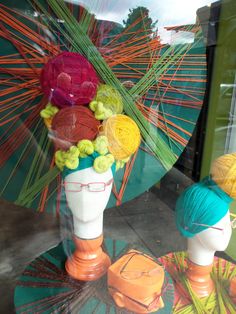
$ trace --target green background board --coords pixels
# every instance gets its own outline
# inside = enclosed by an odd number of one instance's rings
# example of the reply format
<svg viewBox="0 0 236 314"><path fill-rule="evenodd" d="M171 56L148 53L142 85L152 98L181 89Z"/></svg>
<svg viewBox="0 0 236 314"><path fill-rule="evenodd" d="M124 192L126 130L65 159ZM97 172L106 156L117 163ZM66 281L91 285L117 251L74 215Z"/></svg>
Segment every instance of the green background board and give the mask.
<svg viewBox="0 0 236 314"><path fill-rule="evenodd" d="M201 173L202 178L210 173L210 167L213 160L218 157L224 154L233 152L231 147L226 148L227 134L228 131L232 126L235 130L235 125L230 126L230 114L235 86L235 81L236 65L235 61L236 51L236 17L236 2L233 0L222 2L217 42L214 60L209 102L208 118L207 122ZM231 240L226 252L231 257L236 260L236 231L233 229ZM236 203L234 202L231 206L232 213L236 214Z"/></svg>
<svg viewBox="0 0 236 314"><path fill-rule="evenodd" d="M106 283L106 275L94 282L87 282L77 281L69 277L64 270L64 264L68 255L74 250L74 244L70 241L65 241L56 247L44 253L28 265L19 280L15 291L14 302L16 310L18 314L28 311L35 314L36 312L48 314L54 311L58 313L73 313L89 314L90 313L107 313L111 314L116 313L131 313L123 310L122 311L117 308L108 293ZM131 247L126 242L115 240L108 238L104 242L104 247L113 262L128 251ZM169 274L165 270L165 281L164 286L166 287L163 299L165 307L157 312L159 314L171 314L174 301L174 288L172 280ZM138 246L136 246L137 249L147 252ZM51 299L52 305L48 304Z"/></svg>
<svg viewBox="0 0 236 314"><path fill-rule="evenodd" d="M204 81L206 74L205 55L205 47L202 41L197 38L188 52L186 57L189 58L190 65L182 65L180 70L175 66L170 66L162 79L162 83L171 85L172 90L158 89L159 97L159 101L155 104L159 109L162 115L168 115L168 119L191 134L192 134L199 115L204 95L205 85ZM10 201L15 202L25 177L29 170L35 150L35 145L39 145L38 148L41 153L45 158L45 163L41 174L47 173L49 161L47 157L48 152L42 146L42 151L39 144L40 134L44 127L41 123L37 131L32 127L29 132L36 132L32 138L32 144L28 151L31 153L24 157L23 162L8 182L10 175L15 166L18 159L25 147L23 144L7 161L0 171L2 180L0 186L0 192L4 187L7 181L9 186L2 192L1 196ZM142 193L156 183L165 175L166 171L158 160L149 154L140 149L133 168L122 202L128 201ZM16 8L29 16L33 17L33 13L32 9L26 0L22 1L8 1L4 0L1 2L11 8ZM176 142L172 143L159 127L156 130L175 154L179 157L185 147ZM56 206L56 201L55 183L50 188L51 196L46 205L48 211L54 211ZM0 45L4 48L0 54L5 55L15 52L15 48L4 39L0 39ZM188 142L190 135L171 125L167 125ZM115 180L118 190L121 185L123 175L123 171L116 172ZM192 94L197 99L194 107L190 108L182 105L185 101L187 103L193 99ZM196 57L192 60L190 54L194 56L203 55L201 61L203 65L199 67L193 63L199 61ZM39 200L37 196L33 203L27 204L25 206L37 209ZM180 77L187 77L188 79L184 81L175 81L174 74L177 70ZM116 203L116 198L112 195L107 207L113 207ZM196 75L203 80L199 82L192 82L191 75ZM7 131L8 124L0 129L0 137ZM31 28L35 28L34 22L23 21L29 24ZM198 89L202 89L202 93L196 96L194 92ZM174 99L174 103L170 105L166 99ZM145 105L149 106L151 102L144 100ZM164 47L160 52L161 54L169 47ZM174 77L171 81L165 79L165 77ZM176 45L175 49L181 48L181 45ZM6 135L3 136L2 143L6 139ZM114 71L122 70L119 66ZM152 96L152 92L149 92L147 97ZM187 89L191 95L184 93ZM52 157L52 147L49 151ZM116 28L120 31L120 26ZM1 89L6 87L0 86ZM123 72L128 71L123 69Z"/></svg>

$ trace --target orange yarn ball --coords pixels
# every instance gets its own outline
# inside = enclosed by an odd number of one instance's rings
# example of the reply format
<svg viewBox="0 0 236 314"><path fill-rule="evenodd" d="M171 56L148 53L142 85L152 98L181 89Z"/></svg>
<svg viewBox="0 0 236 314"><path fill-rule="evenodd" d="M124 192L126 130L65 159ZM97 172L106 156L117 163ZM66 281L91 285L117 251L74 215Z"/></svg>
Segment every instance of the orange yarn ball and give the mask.
<svg viewBox="0 0 236 314"><path fill-rule="evenodd" d="M98 120L96 120L92 112L87 107L79 106L75 106L73 107L69 107L61 109L54 117L52 121L53 140L57 148L62 149L68 149L71 145L75 144L81 140L86 139L90 140L94 140L98 133L100 124Z"/></svg>

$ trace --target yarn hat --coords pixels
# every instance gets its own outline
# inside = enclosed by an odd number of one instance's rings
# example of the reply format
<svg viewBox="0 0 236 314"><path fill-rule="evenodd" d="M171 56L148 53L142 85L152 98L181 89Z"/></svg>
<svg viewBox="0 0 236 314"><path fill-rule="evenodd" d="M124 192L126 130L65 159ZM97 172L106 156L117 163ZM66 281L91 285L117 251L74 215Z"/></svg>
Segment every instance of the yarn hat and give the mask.
<svg viewBox="0 0 236 314"><path fill-rule="evenodd" d="M185 237L192 237L198 233L208 228L207 226L197 225L198 224L202 224L212 226L222 219L226 214L229 211L230 203L234 200L226 193L214 182L210 176L205 178L201 181L188 187L180 196L177 201L175 211L176 226L181 234Z"/></svg>

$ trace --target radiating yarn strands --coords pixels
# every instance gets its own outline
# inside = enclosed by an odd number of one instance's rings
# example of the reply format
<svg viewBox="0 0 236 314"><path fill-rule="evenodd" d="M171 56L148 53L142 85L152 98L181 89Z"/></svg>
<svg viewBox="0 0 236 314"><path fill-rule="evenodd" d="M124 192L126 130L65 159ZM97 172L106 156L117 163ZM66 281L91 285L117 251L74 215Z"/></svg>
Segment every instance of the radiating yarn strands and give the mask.
<svg viewBox="0 0 236 314"><path fill-rule="evenodd" d="M172 277L175 284L176 297L174 310L173 313L176 314L209 313L235 313L235 306L228 292L228 283L236 274L236 269L235 265L221 258L215 257L213 267L213 272L212 277L215 283L216 291L211 293L208 297L198 298L192 290L190 285L184 273L186 271L187 263L187 257L186 252L178 252L174 253L170 253L158 259L165 267Z"/></svg>
<svg viewBox="0 0 236 314"><path fill-rule="evenodd" d="M86 282L75 280L68 276L64 269L64 264L67 257L65 252L68 252L74 249L70 240L44 253L27 266L17 284L14 300L16 313L43 313L48 314L53 312L62 313L79 313L83 314L92 313L116 313L121 314L126 313L132 314L134 313L116 307L107 289L107 277L105 276L94 282ZM128 251L131 247L123 241L117 241L108 238L104 240L104 249L109 255L113 262ZM174 299L174 292L172 280L167 272L165 272L165 278L163 296L163 300L165 304L164 308L154 313L163 314L169 314L172 310Z"/></svg>
<svg viewBox="0 0 236 314"><path fill-rule="evenodd" d="M201 47L199 38L192 44L177 45L175 47L161 44L158 36L144 34L150 30L132 32L132 27L138 24L140 20L135 21L127 28L115 33L113 25L108 25L95 19L85 10L79 9L70 3L69 7L74 16L70 12L63 2L48 0L49 5L44 7L37 1L32 2L36 12L43 12L44 16L38 13L38 18L27 16L20 12L0 5L0 15L1 19L0 30L1 39L16 48L14 52L0 57L1 94L0 111L0 124L3 128L0 137L0 152L1 158L0 165L7 174L7 179L1 187L1 195L24 206L43 209L54 199L58 189L54 178L58 175L58 171L53 165L53 150L42 123L38 123L40 110L46 105L46 99L42 98L39 82L40 68L47 62L49 58L70 47L74 51L79 51L86 55L86 47L90 43L90 51L95 51L95 60L91 60L103 80L116 87L120 92L124 100L125 110L128 115L136 116L135 121L139 124L146 147L138 154L138 158L133 158L130 166L135 166L144 152L149 151L151 155L158 153L158 157L167 169L173 164L186 145L191 135L200 110L204 94L204 90L206 63L204 51ZM117 185L119 197L124 196L129 177L133 173L128 164L122 175L121 183ZM28 173L20 189L12 191L13 177L17 178L22 181L22 171ZM97 11L112 4L104 1L92 1L92 5ZM195 37L200 38L199 27L185 28L195 33ZM63 26L54 18L55 14L66 21ZM102 23L104 32L101 37L97 36ZM80 35L80 42L73 40L75 34ZM94 42L98 44L98 51L90 40L86 32ZM194 114L194 118L189 119L190 114ZM74 17L79 18L79 25ZM130 40L124 40L128 35Z"/></svg>

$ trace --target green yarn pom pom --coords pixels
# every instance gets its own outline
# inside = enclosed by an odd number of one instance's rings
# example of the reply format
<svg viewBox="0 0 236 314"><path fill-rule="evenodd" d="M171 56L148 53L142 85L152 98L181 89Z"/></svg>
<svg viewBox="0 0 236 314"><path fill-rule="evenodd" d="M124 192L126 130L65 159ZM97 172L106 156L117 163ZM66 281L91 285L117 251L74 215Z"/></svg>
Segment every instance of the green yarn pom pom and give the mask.
<svg viewBox="0 0 236 314"><path fill-rule="evenodd" d="M94 147L93 143L89 140L81 140L77 145L78 148L80 152L80 157L84 158L94 153Z"/></svg>
<svg viewBox="0 0 236 314"><path fill-rule="evenodd" d="M98 173L103 173L107 171L112 165L115 161L114 156L111 154L109 154L105 156L100 156L95 159L94 162L93 166L94 170Z"/></svg>
<svg viewBox="0 0 236 314"><path fill-rule="evenodd" d="M57 167L62 171L64 167L65 163L65 155L64 157L65 152L59 150L59 152L58 150L55 154L55 162Z"/></svg>
<svg viewBox="0 0 236 314"><path fill-rule="evenodd" d="M94 162L93 166L94 170L98 173L103 173L107 171L111 166L111 164L109 158L106 157L108 156L100 156L98 157L94 160Z"/></svg>
<svg viewBox="0 0 236 314"><path fill-rule="evenodd" d="M58 168L62 171L64 170L64 166L71 170L78 168L80 164L79 158L87 158L90 154L94 158L93 167L96 172L101 173L106 172L113 164L116 160L112 154L108 154L108 140L106 136L98 136L94 142L87 140L82 140L75 146L71 146L68 151L64 151L58 150L55 154L55 162ZM95 158L96 154L93 156L94 150L101 155ZM83 165L82 160L80 165Z"/></svg>
<svg viewBox="0 0 236 314"><path fill-rule="evenodd" d="M58 168L59 168L62 172L65 166L69 169L73 169L72 170L77 168L79 164L79 157L80 153L78 148L75 146L71 146L69 150L65 152L60 150L58 150L55 154L55 162Z"/></svg>
<svg viewBox="0 0 236 314"><path fill-rule="evenodd" d="M102 135L100 136L99 136L95 139L93 143L95 151L96 151L101 155L106 155L108 152L108 143L109 145L107 137L103 135Z"/></svg>
<svg viewBox="0 0 236 314"><path fill-rule="evenodd" d="M65 161L65 165L67 168L72 170L77 168L79 165L79 158L73 159L69 158Z"/></svg>
<svg viewBox="0 0 236 314"><path fill-rule="evenodd" d="M79 147L73 146L72 145L69 149L69 151L67 153L68 158L72 158L72 159L74 158L78 158L80 155L80 150L77 148Z"/></svg>
<svg viewBox="0 0 236 314"><path fill-rule="evenodd" d="M40 116L45 119L48 119L54 117L54 115L60 110L55 106L54 106L50 103L48 103L46 107L44 107L46 108L40 111Z"/></svg>
<svg viewBox="0 0 236 314"><path fill-rule="evenodd" d="M113 115L113 112L109 109L105 108L103 103L101 102L94 101L90 103L90 109L94 111L95 113L95 118L98 120L104 120L109 118L109 117Z"/></svg>
<svg viewBox="0 0 236 314"><path fill-rule="evenodd" d="M123 105L122 98L120 94L116 89L111 86L105 84L101 84L98 88L96 96L89 106L91 110L95 112L95 118L99 120L104 120L115 114L119 114L123 112Z"/></svg>

